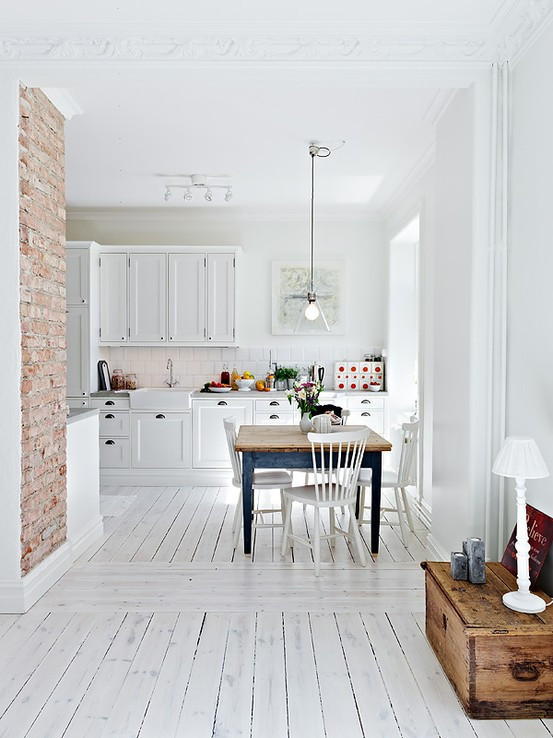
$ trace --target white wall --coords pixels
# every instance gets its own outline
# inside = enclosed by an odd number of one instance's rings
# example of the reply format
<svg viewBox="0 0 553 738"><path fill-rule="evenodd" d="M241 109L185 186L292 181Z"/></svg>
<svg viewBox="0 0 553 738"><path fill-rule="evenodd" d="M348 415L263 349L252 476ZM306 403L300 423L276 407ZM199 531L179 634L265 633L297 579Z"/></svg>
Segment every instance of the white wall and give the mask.
<svg viewBox="0 0 553 738"><path fill-rule="evenodd" d="M241 245L244 251L238 269L237 315L239 342L241 346L255 347L278 346L364 346L368 349L384 346L387 305L386 258L381 224L373 222L316 220L315 241L315 259L344 259L346 268L346 335L308 336L271 336L271 261L281 259L308 261L309 255L309 222L288 220L222 220L210 217L207 211L202 217L164 217L138 220L129 216L120 219L68 220L68 240L94 240L103 245L145 244L172 245Z"/></svg>
<svg viewBox="0 0 553 738"><path fill-rule="evenodd" d="M508 289L507 434L512 435L528 435L535 438L551 473L553 473L553 343L549 322L553 316L553 216L551 174L553 170L553 95L553 27L549 26L512 72L512 100L511 219ZM553 480L549 479L528 481L528 502L553 517ZM507 535L515 523L514 487L509 479L506 489L506 503L509 520ZM545 564L541 585L553 594L553 553Z"/></svg>

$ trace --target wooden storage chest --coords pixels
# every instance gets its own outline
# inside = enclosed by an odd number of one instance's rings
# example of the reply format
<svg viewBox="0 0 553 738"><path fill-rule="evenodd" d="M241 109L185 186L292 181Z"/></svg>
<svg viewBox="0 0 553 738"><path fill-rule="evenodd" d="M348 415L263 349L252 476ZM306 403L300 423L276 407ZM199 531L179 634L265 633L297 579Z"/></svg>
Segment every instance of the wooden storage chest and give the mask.
<svg viewBox="0 0 553 738"><path fill-rule="evenodd" d="M515 578L499 563L486 564L487 583L482 585L452 580L447 562L425 562L421 565L426 569L426 634L444 670L455 689L468 715L475 718L505 719L553 717L553 606L537 616L515 612L504 606L501 599L503 593L517 588ZM549 602L549 596L536 592Z"/></svg>

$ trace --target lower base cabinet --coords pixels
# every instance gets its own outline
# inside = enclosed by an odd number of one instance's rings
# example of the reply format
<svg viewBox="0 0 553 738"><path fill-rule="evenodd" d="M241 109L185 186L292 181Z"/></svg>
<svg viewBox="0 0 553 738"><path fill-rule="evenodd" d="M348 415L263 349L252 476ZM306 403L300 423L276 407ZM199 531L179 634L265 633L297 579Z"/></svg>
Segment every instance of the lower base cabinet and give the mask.
<svg viewBox="0 0 553 738"><path fill-rule="evenodd" d="M191 413L157 412L131 413L131 465L133 469L170 469L190 467Z"/></svg>
<svg viewBox="0 0 553 738"><path fill-rule="evenodd" d="M231 416L236 418L237 427L243 424L252 424L253 410L251 400L242 401L231 399L222 399L218 401L210 400L193 400L193 468L230 468L230 458L224 429L223 420Z"/></svg>
<svg viewBox="0 0 553 738"><path fill-rule="evenodd" d="M112 438L100 437L99 445L100 463L100 468L109 469L128 469L130 464L130 438Z"/></svg>

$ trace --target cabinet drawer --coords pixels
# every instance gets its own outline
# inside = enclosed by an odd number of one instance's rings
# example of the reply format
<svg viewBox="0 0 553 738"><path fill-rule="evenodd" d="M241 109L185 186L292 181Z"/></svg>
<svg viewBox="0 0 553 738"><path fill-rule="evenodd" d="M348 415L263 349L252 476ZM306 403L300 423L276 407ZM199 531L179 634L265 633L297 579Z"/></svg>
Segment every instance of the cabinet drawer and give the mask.
<svg viewBox="0 0 553 738"><path fill-rule="evenodd" d="M90 407L97 408L108 410L129 409L129 398L123 398L107 397L105 398L91 398Z"/></svg>
<svg viewBox="0 0 553 738"><path fill-rule="evenodd" d="M268 399L264 400L255 400L255 409L256 413L293 413L294 411L287 399Z"/></svg>
<svg viewBox="0 0 553 738"><path fill-rule="evenodd" d="M371 410L354 410L350 411L350 415L348 421L348 425L366 425L379 435L384 433L384 410Z"/></svg>
<svg viewBox="0 0 553 738"><path fill-rule="evenodd" d="M67 406L71 409L89 408L89 398L83 399L71 398L67 398L66 401Z"/></svg>
<svg viewBox="0 0 553 738"><path fill-rule="evenodd" d="M359 398L350 396L348 397L347 402L348 409L353 410L364 410L372 408L384 409L385 397L362 395ZM374 393L376 396L378 393Z"/></svg>
<svg viewBox="0 0 553 738"><path fill-rule="evenodd" d="M129 436L130 430L130 416L129 411L111 411L102 409L100 413L100 419L99 424L100 432L100 436Z"/></svg>
<svg viewBox="0 0 553 738"><path fill-rule="evenodd" d="M131 455L133 468L149 468L153 469L182 468L190 466L190 451L191 417L190 413L163 412L141 412L132 414L132 444Z"/></svg>
<svg viewBox="0 0 553 738"><path fill-rule="evenodd" d="M255 413L255 425L290 425L296 422L295 414L292 412L285 413L278 411L270 413Z"/></svg>
<svg viewBox="0 0 553 738"><path fill-rule="evenodd" d="M100 468L128 468L130 461L130 438L120 438L116 437L112 438L100 437Z"/></svg>

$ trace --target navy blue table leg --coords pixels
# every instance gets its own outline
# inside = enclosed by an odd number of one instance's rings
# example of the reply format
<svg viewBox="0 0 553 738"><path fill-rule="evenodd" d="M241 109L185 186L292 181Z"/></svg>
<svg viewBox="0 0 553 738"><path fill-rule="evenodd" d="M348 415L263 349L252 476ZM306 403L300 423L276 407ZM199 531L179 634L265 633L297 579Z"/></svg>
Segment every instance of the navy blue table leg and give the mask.
<svg viewBox="0 0 553 738"><path fill-rule="evenodd" d="M243 528L244 550L244 555L251 555L251 549L252 543L251 538L252 526L253 494L252 490L253 472L253 458L251 453L244 452L242 460L242 491L243 513Z"/></svg>
<svg viewBox="0 0 553 738"><path fill-rule="evenodd" d="M372 474L371 511L371 553L378 556L379 548L380 509L381 507L381 461L382 463L381 453L375 452L373 455Z"/></svg>

